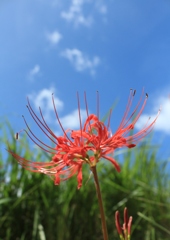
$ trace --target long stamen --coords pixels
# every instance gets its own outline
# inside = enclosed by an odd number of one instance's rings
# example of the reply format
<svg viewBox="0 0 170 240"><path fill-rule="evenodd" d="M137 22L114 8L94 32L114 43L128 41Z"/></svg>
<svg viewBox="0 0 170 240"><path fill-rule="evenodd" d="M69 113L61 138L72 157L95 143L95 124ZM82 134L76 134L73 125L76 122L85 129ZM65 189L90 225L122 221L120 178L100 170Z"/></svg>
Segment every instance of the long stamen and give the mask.
<svg viewBox="0 0 170 240"><path fill-rule="evenodd" d="M139 111L137 115L133 120L131 123L131 124L133 127L141 115L143 111L146 104L148 98L148 94L147 93L144 101L144 102ZM131 118L132 120L132 118L136 112L139 107L140 104L142 100L142 95L136 107L133 112L130 116L126 121L122 127L126 127L128 124L130 120ZM129 130L131 130L130 128Z"/></svg>
<svg viewBox="0 0 170 240"><path fill-rule="evenodd" d="M39 139L37 138L30 128L25 119L24 116L22 116L27 127L29 131L35 139L43 145L50 149L54 150L56 149L49 146L44 143Z"/></svg>
<svg viewBox="0 0 170 240"><path fill-rule="evenodd" d="M126 137L127 141L132 141L130 140L136 141L136 142L140 140L151 132L158 117L161 111L161 109L159 109L158 113L154 120L150 125L146 126L140 131L135 134L131 135L133 136ZM128 134L128 131L127 132Z"/></svg>
<svg viewBox="0 0 170 240"><path fill-rule="evenodd" d="M47 162L49 163L45 162L32 162L31 160L27 160L24 158L15 153L9 149L7 151L12 154L13 157L17 159L17 160L21 165L25 167L25 166L32 167L34 166L34 168L51 167L55 166L54 165L54 162Z"/></svg>
<svg viewBox="0 0 170 240"><path fill-rule="evenodd" d="M54 94L52 94L52 100L55 114L59 124L64 134L67 138L71 144L73 144L71 140L70 140L63 127L59 118L56 108L54 100Z"/></svg>
<svg viewBox="0 0 170 240"><path fill-rule="evenodd" d="M141 103L144 92L143 90L142 93L142 94L137 105L136 106L134 110L128 119L124 124L125 127L127 124L134 115L139 107ZM148 96L146 93L146 97L141 109L143 112L144 107L146 104L146 100ZM140 115L139 113L142 111L140 109L140 111L137 116L141 116ZM140 117L137 118L136 116L134 120L137 119ZM136 122L138 120L134 121Z"/></svg>
<svg viewBox="0 0 170 240"><path fill-rule="evenodd" d="M110 109L108 120L107 129L111 128L110 127L110 123L112 111L112 109Z"/></svg>
<svg viewBox="0 0 170 240"><path fill-rule="evenodd" d="M126 105L126 110L123 117L118 129L121 129L122 127L123 124L124 126L124 121L125 121L129 112L132 102L132 100L135 94L134 93L136 92L131 89L130 90L130 94L128 100L127 107Z"/></svg>
<svg viewBox="0 0 170 240"><path fill-rule="evenodd" d="M97 91L96 95L97 93L97 116L99 120L99 92Z"/></svg>
<svg viewBox="0 0 170 240"><path fill-rule="evenodd" d="M27 132L24 128L24 130L28 136L32 141L33 142L39 147L46 152L50 153L51 154L56 154L56 152L53 152L48 150L44 148L34 140L28 132L28 130ZM52 148L47 145L43 143L39 140L37 138L37 140L43 144L45 146L50 149L52 149L54 148ZM54 150L55 150L56 149L54 149Z"/></svg>
<svg viewBox="0 0 170 240"><path fill-rule="evenodd" d="M130 116L126 121L122 127L125 127L132 118L138 109L140 104L142 100L143 95L143 91L142 94L140 98L138 103ZM134 119L132 123L134 125L140 116L146 104L146 103L148 96L146 93L146 97L144 102L139 112L135 118Z"/></svg>
<svg viewBox="0 0 170 240"><path fill-rule="evenodd" d="M45 132L45 130L49 133L56 139L57 138L53 133L52 135L52 131L47 128L35 113L30 104L29 99L27 99L28 101L28 105L27 107L30 113L30 114L36 123L39 127L50 140L54 142L54 144L58 144ZM42 127L43 125L44 129Z"/></svg>
<svg viewBox="0 0 170 240"><path fill-rule="evenodd" d="M87 102L86 93L84 92L85 105L86 107L87 119L89 117L88 106ZM91 125L89 120L90 131L92 131Z"/></svg>
<svg viewBox="0 0 170 240"><path fill-rule="evenodd" d="M87 117L89 117L88 107L86 95L86 92L84 92L84 96L86 109Z"/></svg>
<svg viewBox="0 0 170 240"><path fill-rule="evenodd" d="M80 101L78 91L77 94L78 106L79 120L80 124L81 136L81 142L83 140L82 137L82 123L81 119L80 106Z"/></svg>
<svg viewBox="0 0 170 240"><path fill-rule="evenodd" d="M142 93L142 94L140 98L138 103L132 113L128 118L129 119L126 119L130 110L131 105L132 105L133 98L135 95L136 91L135 89L132 93L131 91L131 94L129 98L126 110L123 118L119 127L119 129L122 128L124 128L132 118L136 112L139 107L140 103L141 103L144 92L143 90ZM139 116L135 118L133 124L135 124L135 123L138 119L140 115L139 115L140 112L141 115L141 111L143 111L144 107L146 104L146 100L148 95L146 95L146 98L143 105L141 109L137 116Z"/></svg>
<svg viewBox="0 0 170 240"><path fill-rule="evenodd" d="M135 118L133 122L133 124L135 124L139 118L142 113L144 109L148 98L148 94L146 93L145 101L144 102L139 112Z"/></svg>
<svg viewBox="0 0 170 240"><path fill-rule="evenodd" d="M47 128L49 133L56 139L57 139L57 137L52 131L47 124L43 116L41 108L39 107L40 114L44 123ZM53 142L57 144L57 142L54 142L53 140Z"/></svg>

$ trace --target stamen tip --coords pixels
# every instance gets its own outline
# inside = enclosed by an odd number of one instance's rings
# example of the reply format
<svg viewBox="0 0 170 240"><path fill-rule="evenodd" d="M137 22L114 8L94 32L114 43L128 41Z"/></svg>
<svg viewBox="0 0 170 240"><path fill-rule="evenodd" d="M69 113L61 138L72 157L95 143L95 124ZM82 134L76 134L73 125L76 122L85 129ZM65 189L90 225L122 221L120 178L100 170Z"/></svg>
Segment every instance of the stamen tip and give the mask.
<svg viewBox="0 0 170 240"><path fill-rule="evenodd" d="M19 136L18 131L15 135L15 139L18 140Z"/></svg>
<svg viewBox="0 0 170 240"><path fill-rule="evenodd" d="M136 90L133 91L133 96L135 96L136 92Z"/></svg>

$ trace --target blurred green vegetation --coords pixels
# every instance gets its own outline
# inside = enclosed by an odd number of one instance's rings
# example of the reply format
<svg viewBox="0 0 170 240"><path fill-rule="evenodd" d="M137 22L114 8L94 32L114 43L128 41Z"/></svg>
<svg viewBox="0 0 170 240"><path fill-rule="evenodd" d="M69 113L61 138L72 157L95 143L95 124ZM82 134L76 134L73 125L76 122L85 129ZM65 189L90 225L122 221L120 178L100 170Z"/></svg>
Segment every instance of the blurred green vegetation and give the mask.
<svg viewBox="0 0 170 240"><path fill-rule="evenodd" d="M92 176L90 177L90 172L88 166L84 166L83 175L83 185L81 189L77 191L77 182L75 177L63 183L59 186L55 186L48 176L36 173L31 173L25 170L8 154L4 154L2 150L0 164L0 240L57 240L98 240L102 239L101 226L97 199ZM103 160L97 166L103 197L107 219L109 239L118 240L118 235L115 228L114 217L115 211L119 210L122 217L124 206L128 207L129 215L133 215L132 234L132 239L141 240L170 240L170 177L166 170L167 162L157 158L158 146L155 146L149 141L133 149L125 151L123 155L122 173L117 173L111 164ZM14 134L9 124L6 129L3 124L0 138L1 144L8 149L8 143L11 149L26 158L39 161L50 161L50 156L36 149L31 149L27 139L23 137L19 143L13 138ZM119 161L119 155L115 155L116 160Z"/></svg>

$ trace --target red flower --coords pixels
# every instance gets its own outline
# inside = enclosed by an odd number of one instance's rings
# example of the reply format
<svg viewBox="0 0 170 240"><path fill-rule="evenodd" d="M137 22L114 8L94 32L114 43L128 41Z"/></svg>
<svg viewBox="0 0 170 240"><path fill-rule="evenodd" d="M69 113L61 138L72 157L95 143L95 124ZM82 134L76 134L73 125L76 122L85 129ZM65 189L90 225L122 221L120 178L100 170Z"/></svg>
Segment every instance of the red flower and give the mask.
<svg viewBox="0 0 170 240"><path fill-rule="evenodd" d="M115 152L114 150L121 147L126 147L130 148L135 147L136 144L151 131L158 116L148 125L146 125L143 129L136 133L130 134L140 116L141 116L147 100L147 95L141 107L140 106L142 99L142 97L134 110L129 117L129 113L135 93L132 89L130 95L124 116L115 134L112 133L110 127L111 109L107 126L103 122L99 120L99 116L92 114L88 115L88 108L85 94L87 118L83 127L81 120L80 105L78 96L78 105L80 126L80 130L64 130L57 113L53 96L52 97L55 115L63 132L63 136L57 137L46 123L40 108L41 119L36 115L28 100L28 109L32 117L36 123L43 132L56 146L55 148L49 146L36 137L35 135L29 127L24 117L24 120L29 131L24 130L33 142L44 151L53 155L52 159L49 163L39 162L35 162L26 159L20 156L9 149L8 152L26 169L33 172L38 172L46 174L53 178L55 184L59 184L60 182L68 179L77 173L78 188L80 188L82 184L82 167L84 163L88 163L91 167L95 166L98 161L103 158L111 162L115 167L117 171L120 171L120 167L114 158L108 155Z"/></svg>
<svg viewBox="0 0 170 240"><path fill-rule="evenodd" d="M108 156L111 152L113 156L113 154L115 149L123 147L133 148L142 139L151 131L156 121L160 111L158 113L154 121L149 124L146 124L143 129L136 133L131 133L137 121L141 115L143 111L147 101L148 96L147 93L143 103L140 108L140 104L142 100L142 96L136 107L130 116L128 116L133 99L135 95L135 91L131 90L126 109L122 120L116 132L113 134L110 129L110 124L111 110L110 113L109 120L107 126L104 125L104 123L100 121L96 115L92 114L88 116L86 121L82 130L83 131L77 131L73 133L80 138L82 134L84 143L87 149L91 151L92 155L88 160L93 160L89 162L90 166L93 166L102 158L109 160L115 167L118 172L120 172L120 167L116 161L113 157ZM88 110L86 114L88 115Z"/></svg>

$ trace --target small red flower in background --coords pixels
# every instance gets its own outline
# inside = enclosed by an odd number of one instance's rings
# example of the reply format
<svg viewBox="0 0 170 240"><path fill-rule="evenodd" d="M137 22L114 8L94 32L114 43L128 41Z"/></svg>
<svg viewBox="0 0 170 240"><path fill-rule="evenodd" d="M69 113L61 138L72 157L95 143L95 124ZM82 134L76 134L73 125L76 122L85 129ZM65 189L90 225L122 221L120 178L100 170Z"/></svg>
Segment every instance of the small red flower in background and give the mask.
<svg viewBox="0 0 170 240"><path fill-rule="evenodd" d="M131 229L132 221L132 217L131 215L128 219L128 213L127 208L124 208L124 222L122 227L121 228L120 222L120 218L119 211L116 211L115 216L115 223L117 231L121 240L130 240L131 236Z"/></svg>
<svg viewBox="0 0 170 240"><path fill-rule="evenodd" d="M101 158L108 160L113 164L117 171L120 171L120 166L113 157L108 155L112 153L118 148L125 147L132 148L151 131L158 116L149 124L146 125L143 129L136 133L130 134L131 131L134 127L137 121L141 115L146 104L146 103L148 97L147 94L141 107L140 107L143 95L136 107L129 117L129 113L135 93L136 92L131 90L126 109L122 120L116 132L113 134L110 129L111 109L109 116L107 125L100 121L98 115L91 114L89 115L87 106L86 95L85 98L87 117L83 127L82 124L80 109L79 96L78 99L78 106L80 126L80 130L64 130L59 118L55 105L53 95L52 98L55 114L64 135L57 137L47 124L40 108L40 114L41 118L38 117L33 110L29 102L27 107L32 117L42 132L57 146L54 148L46 144L36 137L28 125L24 117L24 120L28 129L29 130L24 130L32 141L40 148L44 151L52 154L52 159L48 163L42 162L35 162L24 158L15 153L10 148L8 151L18 162L21 166L30 171L35 172L43 173L48 175L54 179L54 183L58 185L62 181L69 179L76 174L78 183L78 188L80 188L82 184L82 168L83 164L88 163L93 168Z"/></svg>

